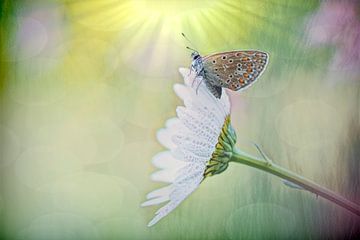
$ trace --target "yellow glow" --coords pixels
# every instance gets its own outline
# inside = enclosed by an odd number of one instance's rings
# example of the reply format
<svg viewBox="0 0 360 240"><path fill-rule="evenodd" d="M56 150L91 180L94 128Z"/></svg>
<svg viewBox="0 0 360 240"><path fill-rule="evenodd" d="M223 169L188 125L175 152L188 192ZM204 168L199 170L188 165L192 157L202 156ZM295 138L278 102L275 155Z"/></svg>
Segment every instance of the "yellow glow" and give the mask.
<svg viewBox="0 0 360 240"><path fill-rule="evenodd" d="M143 75L160 78L177 76L176 67L190 65L189 52L184 47L190 45L204 55L217 51L233 49L246 48L246 42L240 46L238 40L245 39L254 28L255 18L265 10L261 2L244 1L247 5L241 8L239 4L235 4L230 1L203 1L199 0L183 1L152 1L148 0L138 1L129 1L111 0L107 1L97 0L89 1L71 1L66 5L73 21L79 23L72 26L75 32L83 32L88 30L98 30L102 40L106 40L114 47L115 55L120 61L119 67L130 69ZM70 55L74 59L78 59L77 52L90 53L90 50L82 51L83 46L71 46L75 51ZM182 32L186 33L193 43L194 47L181 36ZM97 52L103 54L101 45L94 44L91 49L100 48ZM93 73L91 68L89 74L97 79L100 73ZM184 57L188 57L188 62L178 61Z"/></svg>

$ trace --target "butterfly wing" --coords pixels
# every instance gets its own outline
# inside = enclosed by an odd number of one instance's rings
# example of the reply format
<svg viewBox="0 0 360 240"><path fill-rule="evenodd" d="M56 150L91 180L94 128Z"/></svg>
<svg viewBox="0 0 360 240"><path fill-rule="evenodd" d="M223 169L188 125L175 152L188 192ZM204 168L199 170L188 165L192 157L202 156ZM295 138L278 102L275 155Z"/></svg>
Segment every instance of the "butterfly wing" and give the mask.
<svg viewBox="0 0 360 240"><path fill-rule="evenodd" d="M267 53L261 51L253 50L249 50L247 51L235 51L219 53L214 54L203 57L203 62L206 80L211 84L217 86L228 88L235 91L242 89L244 89L249 86L259 78L262 73L265 69L269 58Z"/></svg>
<svg viewBox="0 0 360 240"><path fill-rule="evenodd" d="M222 87L214 85L207 81L205 81L205 83L210 92L215 96L215 97L220 99L222 94Z"/></svg>

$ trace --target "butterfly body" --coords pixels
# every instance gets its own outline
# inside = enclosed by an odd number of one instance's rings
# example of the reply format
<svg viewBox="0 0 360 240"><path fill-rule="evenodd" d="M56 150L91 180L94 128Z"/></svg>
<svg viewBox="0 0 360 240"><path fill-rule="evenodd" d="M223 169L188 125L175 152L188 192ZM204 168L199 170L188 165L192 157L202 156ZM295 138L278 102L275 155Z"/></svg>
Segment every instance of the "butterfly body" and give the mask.
<svg viewBox="0 0 360 240"><path fill-rule="evenodd" d="M264 52L255 50L248 50L244 51L232 51L213 54L203 57L197 52L193 52L191 56L192 58L191 68L196 72L196 75L202 77L207 87L215 97L220 98L223 87L235 91L244 89L248 87L257 80L265 69L268 62L268 54Z"/></svg>

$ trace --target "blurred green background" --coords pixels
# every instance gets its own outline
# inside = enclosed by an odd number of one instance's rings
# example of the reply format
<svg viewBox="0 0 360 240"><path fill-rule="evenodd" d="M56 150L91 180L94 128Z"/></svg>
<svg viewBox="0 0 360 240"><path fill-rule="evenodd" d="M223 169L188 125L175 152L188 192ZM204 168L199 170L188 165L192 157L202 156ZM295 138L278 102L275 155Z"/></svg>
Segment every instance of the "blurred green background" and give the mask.
<svg viewBox="0 0 360 240"><path fill-rule="evenodd" d="M359 75L353 72L327 68L337 48L332 45L308 47L306 24L321 4L317 1L276 0L202 1L131 1L109 0L70 1L52 0L17 1L3 0L1 4L0 145L0 231L2 239L276 239L326 239L354 238L359 232L359 219L347 212L309 193L292 189L284 185L281 180L245 166L232 165L222 174L208 179L177 209L152 228L145 227L157 208L139 208L147 192L164 185L150 181L149 176L155 169L150 162L152 156L163 149L157 142L155 134L167 119L175 115L175 107L181 103L172 91L172 85L182 81L177 68L190 65L190 54L180 33L185 32L202 55L236 49L259 49L270 53L270 62L266 71L254 86L243 92L229 92L232 104L232 122L239 138L238 146L249 153L257 154L250 141L260 144L265 152L278 164L313 180L356 202L360 201L359 178L360 120Z"/></svg>

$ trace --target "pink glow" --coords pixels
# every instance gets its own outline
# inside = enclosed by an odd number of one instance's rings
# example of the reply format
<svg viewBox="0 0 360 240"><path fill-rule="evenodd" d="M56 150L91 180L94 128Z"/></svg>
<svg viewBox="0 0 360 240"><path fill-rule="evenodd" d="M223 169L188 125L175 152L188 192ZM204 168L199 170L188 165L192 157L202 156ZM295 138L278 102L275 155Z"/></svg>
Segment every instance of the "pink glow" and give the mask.
<svg viewBox="0 0 360 240"><path fill-rule="evenodd" d="M334 56L330 65L330 69L347 70L354 70L359 71L360 61L360 20L356 11L360 8L359 1L324 1L317 12L313 16L309 22L307 28L309 35L310 45L314 46L318 46L321 44L331 44L336 46L336 51Z"/></svg>

